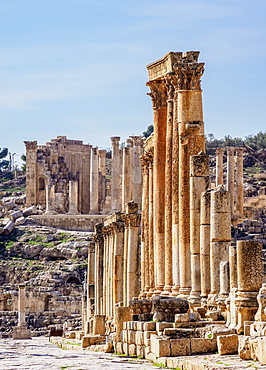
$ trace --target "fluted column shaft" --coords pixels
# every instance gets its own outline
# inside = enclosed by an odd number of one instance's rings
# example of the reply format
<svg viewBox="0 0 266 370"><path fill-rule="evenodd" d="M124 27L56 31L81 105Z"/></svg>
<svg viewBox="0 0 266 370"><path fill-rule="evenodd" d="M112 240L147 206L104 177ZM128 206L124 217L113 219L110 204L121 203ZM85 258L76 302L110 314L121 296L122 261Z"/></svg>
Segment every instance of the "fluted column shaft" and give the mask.
<svg viewBox="0 0 266 370"><path fill-rule="evenodd" d="M234 212L234 148L230 147L228 148L227 149L227 179L226 190L229 191L230 195L230 202L231 214L231 218L233 218Z"/></svg>
<svg viewBox="0 0 266 370"><path fill-rule="evenodd" d="M153 201L154 197L153 190L153 154L150 155L149 164L149 212L148 217L149 239L149 279L150 293L151 295L154 290L155 284L155 275L154 270L155 266L154 259L154 212Z"/></svg>
<svg viewBox="0 0 266 370"><path fill-rule="evenodd" d="M244 194L244 189L243 168L243 156L244 148L236 148L235 152L236 156L236 216L240 218L244 217L243 216L243 212Z"/></svg>

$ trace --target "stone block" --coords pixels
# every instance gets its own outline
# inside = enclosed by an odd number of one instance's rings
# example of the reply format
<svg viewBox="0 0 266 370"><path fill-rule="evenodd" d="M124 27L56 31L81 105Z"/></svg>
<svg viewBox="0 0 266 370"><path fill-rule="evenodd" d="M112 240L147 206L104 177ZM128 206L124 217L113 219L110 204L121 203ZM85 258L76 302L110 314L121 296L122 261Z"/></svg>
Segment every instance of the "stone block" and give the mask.
<svg viewBox="0 0 266 370"><path fill-rule="evenodd" d="M144 346L150 346L151 341L149 340L151 339L145 338L144 339Z"/></svg>
<svg viewBox="0 0 266 370"><path fill-rule="evenodd" d="M143 329L145 331L155 331L156 329L156 323L154 322L144 322Z"/></svg>
<svg viewBox="0 0 266 370"><path fill-rule="evenodd" d="M151 352L157 357L171 356L170 355L170 341L167 339L162 339L162 338L155 335L151 335Z"/></svg>
<svg viewBox="0 0 266 370"><path fill-rule="evenodd" d="M250 336L251 334L250 335L251 331L251 325L255 322L253 321L244 321L244 336Z"/></svg>
<svg viewBox="0 0 266 370"><path fill-rule="evenodd" d="M25 327L14 327L13 330L13 339L31 339L31 331Z"/></svg>
<svg viewBox="0 0 266 370"><path fill-rule="evenodd" d="M137 330L138 322L139 321L133 321L132 324L132 330L136 330L135 331Z"/></svg>
<svg viewBox="0 0 266 370"><path fill-rule="evenodd" d="M105 332L105 316L103 315L94 315L93 320L93 335L103 335Z"/></svg>
<svg viewBox="0 0 266 370"><path fill-rule="evenodd" d="M165 322L156 322L156 330L157 332L161 332L166 328L172 328L174 324L173 323Z"/></svg>
<svg viewBox="0 0 266 370"><path fill-rule="evenodd" d="M163 334L167 336L173 336L177 334L178 330L177 328L166 328L165 330L164 328Z"/></svg>
<svg viewBox="0 0 266 370"><path fill-rule="evenodd" d="M201 317L199 313L197 312L190 312L192 313L188 313L189 317L189 321L196 322L194 321L199 321Z"/></svg>
<svg viewBox="0 0 266 370"><path fill-rule="evenodd" d="M138 345L143 345L144 343L144 332L140 331L136 331L136 342L134 342Z"/></svg>
<svg viewBox="0 0 266 370"><path fill-rule="evenodd" d="M143 331L144 329L143 328L144 326L144 322L138 322L137 325L137 330L139 331Z"/></svg>
<svg viewBox="0 0 266 370"><path fill-rule="evenodd" d="M266 337L258 337L257 340L257 350L255 354L258 361L259 361L260 365L266 365Z"/></svg>
<svg viewBox="0 0 266 370"><path fill-rule="evenodd" d="M137 345L136 348L136 353L137 357L143 358L145 357L144 348L146 348L142 345Z"/></svg>
<svg viewBox="0 0 266 370"><path fill-rule="evenodd" d="M171 339L169 340L170 346L170 355L173 356L184 356L189 355L191 354L190 345L190 339Z"/></svg>
<svg viewBox="0 0 266 370"><path fill-rule="evenodd" d="M190 320L189 315L188 313L185 313L181 314L176 314L175 317L175 322L189 322Z"/></svg>
<svg viewBox="0 0 266 370"><path fill-rule="evenodd" d="M128 344L135 344L136 342L136 331L134 330L128 330L127 339Z"/></svg>
<svg viewBox="0 0 266 370"><path fill-rule="evenodd" d="M128 348L128 352L129 356L136 356L137 352L136 351L136 345L134 344L129 344Z"/></svg>
<svg viewBox="0 0 266 370"><path fill-rule="evenodd" d="M128 343L123 343L123 352L127 357L129 354L129 347Z"/></svg>
<svg viewBox="0 0 266 370"><path fill-rule="evenodd" d="M191 338L191 354L209 353L218 351L217 350L217 340L212 338Z"/></svg>
<svg viewBox="0 0 266 370"><path fill-rule="evenodd" d="M122 333L122 341L123 343L127 343L128 341L127 330L123 330Z"/></svg>
<svg viewBox="0 0 266 370"><path fill-rule="evenodd" d="M230 354L234 354L238 353L238 335L236 334L232 334L230 335L221 335L217 337L217 339L218 353L221 355Z"/></svg>
<svg viewBox="0 0 266 370"><path fill-rule="evenodd" d="M123 343L121 342L117 342L116 344L116 348L115 349L116 353L123 354L124 353L123 350Z"/></svg>
<svg viewBox="0 0 266 370"><path fill-rule="evenodd" d="M144 357L146 360L149 354L150 354L151 350L150 346L146 346L148 347L144 347Z"/></svg>

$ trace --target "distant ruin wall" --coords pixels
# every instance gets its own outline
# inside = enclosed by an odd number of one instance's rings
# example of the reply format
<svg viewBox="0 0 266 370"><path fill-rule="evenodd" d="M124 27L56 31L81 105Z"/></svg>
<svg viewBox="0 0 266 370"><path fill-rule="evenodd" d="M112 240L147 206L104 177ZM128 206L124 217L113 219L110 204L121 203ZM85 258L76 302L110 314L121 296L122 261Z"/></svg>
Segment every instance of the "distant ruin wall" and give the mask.
<svg viewBox="0 0 266 370"><path fill-rule="evenodd" d="M63 214L57 215L49 215L45 214L43 215L32 215L32 219L39 224L45 226L53 226L69 230L88 231L94 231L94 225L100 222L102 222L106 215L61 215Z"/></svg>

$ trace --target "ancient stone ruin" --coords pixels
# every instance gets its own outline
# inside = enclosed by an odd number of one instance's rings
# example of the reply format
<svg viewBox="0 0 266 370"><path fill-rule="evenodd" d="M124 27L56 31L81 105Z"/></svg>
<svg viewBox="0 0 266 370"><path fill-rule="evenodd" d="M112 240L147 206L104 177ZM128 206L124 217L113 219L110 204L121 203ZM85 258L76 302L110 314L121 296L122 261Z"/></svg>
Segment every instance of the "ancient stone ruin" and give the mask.
<svg viewBox="0 0 266 370"><path fill-rule="evenodd" d="M206 154L201 83L205 64L199 61L199 51L171 52L147 66L149 78L147 84L152 103L154 121L154 133L145 140L140 136L131 136L123 146L119 146L120 137L111 137L112 153L60 136L45 145L38 146L36 142L25 142L27 150L27 180L26 209L38 209L30 215L32 221L44 225L58 226L71 230L94 231L92 240L87 244L88 256L88 268L80 298L82 329L72 328L65 320L63 338L78 340L83 348L146 358L175 368L183 366L182 356L205 353L238 354L241 359L257 360L266 365L265 335L266 319L265 315L266 291L264 274L266 239L265 197L261 193L259 207L244 202L245 189L243 177L243 147L216 148L215 176L210 169L210 157ZM27 292L37 293L31 286L27 286ZM18 217L13 214L13 228ZM22 330L20 323L14 332Z"/></svg>

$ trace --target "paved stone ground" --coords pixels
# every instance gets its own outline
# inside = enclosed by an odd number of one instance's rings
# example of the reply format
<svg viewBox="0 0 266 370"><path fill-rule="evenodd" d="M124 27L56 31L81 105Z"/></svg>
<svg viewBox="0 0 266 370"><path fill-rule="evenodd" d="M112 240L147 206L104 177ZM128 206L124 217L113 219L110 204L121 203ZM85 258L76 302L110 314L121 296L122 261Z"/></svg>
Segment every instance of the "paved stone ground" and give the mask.
<svg viewBox="0 0 266 370"><path fill-rule="evenodd" d="M55 345L50 343L49 342L47 337L39 337L28 340L0 339L0 370L41 370L45 369L54 370L61 370L65 369L70 370L85 370L89 369L96 370L105 369L110 370L131 369L150 370L159 368L153 366L148 362L144 360L126 358L104 353L78 350L62 350Z"/></svg>

